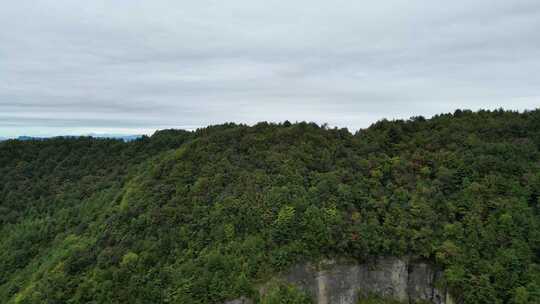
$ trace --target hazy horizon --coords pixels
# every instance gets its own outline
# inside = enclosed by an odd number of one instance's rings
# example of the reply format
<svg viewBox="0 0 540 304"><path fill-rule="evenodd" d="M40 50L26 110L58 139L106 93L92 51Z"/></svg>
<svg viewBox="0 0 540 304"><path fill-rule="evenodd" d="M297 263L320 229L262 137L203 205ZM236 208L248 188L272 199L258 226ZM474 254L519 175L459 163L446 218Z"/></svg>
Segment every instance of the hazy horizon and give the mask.
<svg viewBox="0 0 540 304"><path fill-rule="evenodd" d="M11 139L24 136L40 138L40 137L73 136L114 137L140 136L147 135L149 136L158 131L166 129L178 129L190 131L194 131L197 129L221 124L232 123L243 124L251 126L264 121L252 123L235 122L229 121L225 121L220 123L197 126L168 126L161 128L142 130L139 132L130 132L134 129L127 129L123 132L118 129L114 130L118 132L109 131L106 129L96 132L95 129L82 129L79 131L75 131L64 133L50 133L28 134L24 134L6 135L0 134L0 139ZM497 110L501 109L509 111L516 111L522 113L526 111L531 111L540 110L540 108L535 108L519 110L500 108L487 109L483 108L474 110L470 109L456 109L453 111L437 113L429 116L419 115L415 115L407 117L381 117L381 118L371 122L366 127L352 128L345 126L331 125L326 122L304 121L307 122L314 122L320 125L326 124L330 128L346 128L353 133L359 130L364 129L381 120L407 120L417 116L422 116L427 119L432 118L433 116L455 112L455 110L470 110L475 112L481 110ZM271 123L283 123L286 121L293 123L303 122L301 121L282 120L284 121L265 121Z"/></svg>

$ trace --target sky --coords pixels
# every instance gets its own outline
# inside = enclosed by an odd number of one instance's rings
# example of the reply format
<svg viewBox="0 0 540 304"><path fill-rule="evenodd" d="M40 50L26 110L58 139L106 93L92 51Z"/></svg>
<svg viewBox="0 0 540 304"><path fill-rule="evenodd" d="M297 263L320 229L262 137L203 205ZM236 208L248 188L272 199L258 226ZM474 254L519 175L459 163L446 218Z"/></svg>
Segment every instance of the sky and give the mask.
<svg viewBox="0 0 540 304"><path fill-rule="evenodd" d="M195 1L175 0L89 0L18 0L2 2L0 14L0 137L27 135L39 136L95 133L150 134L157 129L170 128L190 129L227 122L252 124L261 121L311 121L354 130L367 127L381 118L394 119L451 112L458 108L475 110L502 108L516 110L534 109L540 107L540 0L459 0L453 1L413 0L362 1L274 0L199 0Z"/></svg>

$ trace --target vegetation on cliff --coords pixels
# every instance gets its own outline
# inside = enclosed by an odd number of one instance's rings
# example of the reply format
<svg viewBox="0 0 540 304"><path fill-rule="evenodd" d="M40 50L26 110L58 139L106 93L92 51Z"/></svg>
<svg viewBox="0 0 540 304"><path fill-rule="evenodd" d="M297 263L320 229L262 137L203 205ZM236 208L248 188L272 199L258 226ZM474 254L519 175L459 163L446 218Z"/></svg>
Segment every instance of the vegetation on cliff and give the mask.
<svg viewBox="0 0 540 304"><path fill-rule="evenodd" d="M445 269L445 282L462 303L539 303L540 296L540 111L520 113L501 111L459 111L427 119L417 117L404 121L381 121L353 135L345 129L331 129L311 123L283 124L260 123L252 127L229 124L200 129L194 132L167 130L127 143L117 140L82 138L62 138L21 142L11 140L0 143L0 300L8 303L218 303L234 298L253 295L257 283L298 262L334 256L344 256L361 260L380 255L423 257Z"/></svg>

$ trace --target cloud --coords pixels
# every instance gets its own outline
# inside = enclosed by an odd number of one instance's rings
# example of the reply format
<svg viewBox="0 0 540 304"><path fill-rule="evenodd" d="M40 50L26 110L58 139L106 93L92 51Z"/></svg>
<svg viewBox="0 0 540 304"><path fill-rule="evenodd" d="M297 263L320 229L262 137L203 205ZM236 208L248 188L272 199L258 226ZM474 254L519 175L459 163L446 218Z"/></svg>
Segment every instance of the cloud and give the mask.
<svg viewBox="0 0 540 304"><path fill-rule="evenodd" d="M146 132L165 127L194 127L231 121L253 123L257 121L308 120L355 129L365 127L381 118L404 118L415 115L429 115L461 108L488 108L531 109L540 106L540 40L536 38L540 23L540 3L535 0L485 0L444 2L392 0L374 3L359 1L246 1L113 1L21 0L4 4L0 16L0 93L0 135L57 134L87 130L104 130L108 132Z"/></svg>

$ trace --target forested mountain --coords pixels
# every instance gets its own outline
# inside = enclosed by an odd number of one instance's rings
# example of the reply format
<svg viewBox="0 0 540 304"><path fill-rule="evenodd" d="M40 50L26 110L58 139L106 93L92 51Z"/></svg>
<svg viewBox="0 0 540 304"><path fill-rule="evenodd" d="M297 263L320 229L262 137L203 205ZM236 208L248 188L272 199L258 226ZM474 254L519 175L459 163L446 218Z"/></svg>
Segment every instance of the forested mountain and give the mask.
<svg viewBox="0 0 540 304"><path fill-rule="evenodd" d="M331 129L311 123L260 123L254 126L227 124L200 129L194 132L167 130L130 142L109 139L73 138L21 141L11 140L0 142L0 303L218 303L243 296L256 298L258 284L298 263L338 256L363 261L378 256L412 256L424 259L444 269L444 281L458 302L466 303L540 303L540 110L521 113L500 110L475 112L458 110L452 114L439 115L429 119L415 117L408 120L380 121L354 135L345 129ZM306 303L306 297L286 295L260 300L265 303Z"/></svg>

